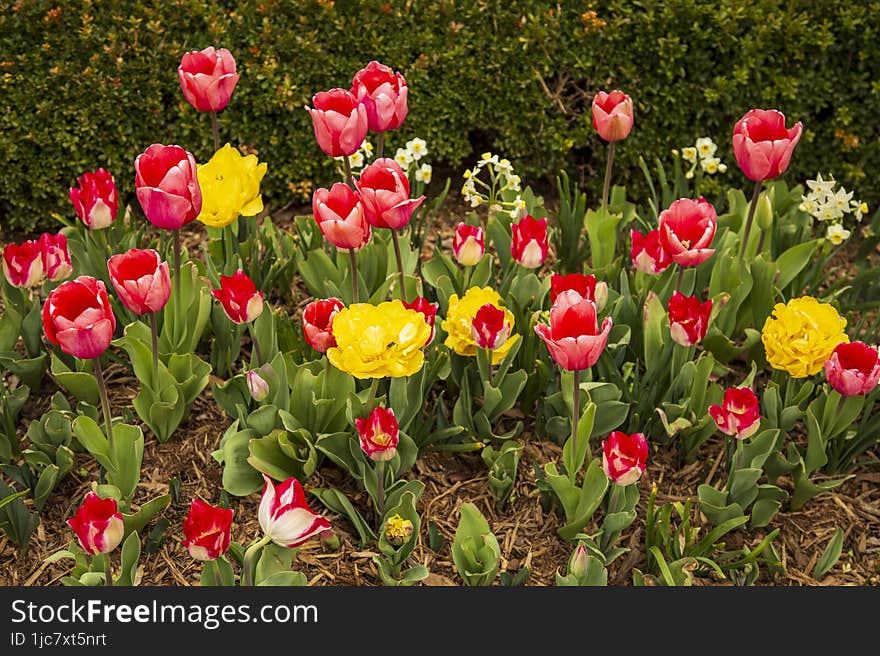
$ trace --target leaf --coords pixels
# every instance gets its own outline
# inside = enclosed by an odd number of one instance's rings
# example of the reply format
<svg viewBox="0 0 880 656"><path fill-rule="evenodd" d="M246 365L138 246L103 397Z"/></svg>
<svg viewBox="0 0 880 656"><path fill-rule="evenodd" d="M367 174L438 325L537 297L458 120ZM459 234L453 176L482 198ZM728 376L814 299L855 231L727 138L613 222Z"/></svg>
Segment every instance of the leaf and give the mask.
<svg viewBox="0 0 880 656"><path fill-rule="evenodd" d="M842 551L844 533L841 528L836 528L835 532L813 569L812 576L815 579L819 579L829 572L839 559Z"/></svg>

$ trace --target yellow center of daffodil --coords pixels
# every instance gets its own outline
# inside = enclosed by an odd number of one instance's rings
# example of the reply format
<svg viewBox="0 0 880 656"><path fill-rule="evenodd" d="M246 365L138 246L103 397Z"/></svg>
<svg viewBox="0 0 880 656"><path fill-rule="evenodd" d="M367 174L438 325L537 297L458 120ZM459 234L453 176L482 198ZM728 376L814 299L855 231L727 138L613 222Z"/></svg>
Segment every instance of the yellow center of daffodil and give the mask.
<svg viewBox="0 0 880 656"><path fill-rule="evenodd" d="M423 347L431 334L431 328L420 312L406 308L398 299L382 303L377 306L364 303L356 303L338 312L333 318L332 331L338 346L328 349L327 354L331 364L338 369L358 378L402 377L412 375L421 369L424 361Z"/></svg>
<svg viewBox="0 0 880 656"><path fill-rule="evenodd" d="M221 228L230 224L240 216L255 216L263 210L260 183L266 172L267 164L259 162L255 155L244 156L235 148L227 144L215 153L207 163L198 166L197 174L202 196L202 208L198 218L203 223L209 226Z"/></svg>
<svg viewBox="0 0 880 656"><path fill-rule="evenodd" d="M519 337L513 330L514 326L514 314L501 305L501 298L498 292L488 287L471 287L460 300L456 293L450 296L447 316L440 326L448 333L444 344L462 356L475 356L477 352L477 346L472 334L472 322L479 309L486 304L490 304L504 311L505 321L511 328L511 335L504 344L492 351L492 358L493 364L499 364Z"/></svg>
<svg viewBox="0 0 880 656"><path fill-rule="evenodd" d="M762 341L765 347L767 360L774 368L786 371L794 378L803 378L819 372L838 344L850 341L845 332L846 322L831 304L821 303L812 297L805 296L793 299L786 304L776 304L771 317L767 318L762 330Z"/></svg>

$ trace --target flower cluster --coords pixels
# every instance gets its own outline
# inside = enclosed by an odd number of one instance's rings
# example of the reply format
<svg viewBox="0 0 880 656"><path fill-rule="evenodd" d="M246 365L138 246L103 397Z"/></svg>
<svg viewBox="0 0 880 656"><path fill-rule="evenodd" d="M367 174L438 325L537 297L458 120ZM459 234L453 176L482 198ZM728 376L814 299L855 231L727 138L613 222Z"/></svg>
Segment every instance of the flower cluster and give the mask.
<svg viewBox="0 0 880 656"><path fill-rule="evenodd" d="M521 197L521 178L515 174L512 164L507 160L487 152L482 155L473 168L466 170L463 176L466 180L461 191L465 201L469 202L472 208L485 204L491 207L497 205L504 209L514 219L520 218L525 212L525 203ZM517 193L512 200L505 200L504 192ZM485 171L488 181L481 179Z"/></svg>
<svg viewBox="0 0 880 656"><path fill-rule="evenodd" d="M693 178L697 165L699 165L701 170L710 175L714 175L717 173L725 173L728 167L716 156L717 146L713 140L709 137L701 137L696 140L695 144L681 149L681 158L692 164L689 170L685 172L685 177L689 179Z"/></svg>
<svg viewBox="0 0 880 656"><path fill-rule="evenodd" d="M36 240L29 240L19 244L7 244L2 250L2 269L7 280L12 287L29 288L39 285L46 279L55 282L69 278L73 272L70 253L68 249L66 236L61 233L55 235L44 233Z"/></svg>
<svg viewBox="0 0 880 656"><path fill-rule="evenodd" d="M851 214L859 223L868 211L867 203L853 199L854 192L846 190L842 185L835 191L836 181L832 175L826 181L819 172L815 179L806 182L810 192L802 196L800 210L810 215L815 219L827 224L825 238L836 246L851 237L851 231L844 226L845 215Z"/></svg>
<svg viewBox="0 0 880 656"><path fill-rule="evenodd" d="M394 156L394 160L417 181L426 184L430 183L432 176L432 166L426 162L419 163L428 153L426 142L422 139L417 137L406 142L405 148L398 148Z"/></svg>

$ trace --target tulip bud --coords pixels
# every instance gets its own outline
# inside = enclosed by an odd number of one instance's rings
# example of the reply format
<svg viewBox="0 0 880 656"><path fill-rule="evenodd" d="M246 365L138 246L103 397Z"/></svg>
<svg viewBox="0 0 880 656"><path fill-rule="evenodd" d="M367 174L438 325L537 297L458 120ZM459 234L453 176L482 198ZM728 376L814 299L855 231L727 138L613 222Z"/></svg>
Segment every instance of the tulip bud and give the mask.
<svg viewBox="0 0 880 656"><path fill-rule="evenodd" d="M474 266L480 261L485 253L485 236L482 227L477 226L473 226L460 222L456 228L455 235L453 241L453 252L456 259L461 266Z"/></svg>
<svg viewBox="0 0 880 656"><path fill-rule="evenodd" d="M366 220L371 226L379 228L400 229L408 224L414 211L424 202L425 195L416 199L410 198L410 185L406 174L395 160L386 158L376 160L363 169L360 176L355 181L362 203Z"/></svg>
<svg viewBox="0 0 880 656"><path fill-rule="evenodd" d="M215 507L196 498L192 501L190 510L183 524L183 529L185 537L183 544L194 559L204 561L217 559L227 551L231 540L231 526L233 515L233 510L219 507Z"/></svg>
<svg viewBox="0 0 880 656"><path fill-rule="evenodd" d="M102 499L93 492L89 492L73 517L67 520L68 525L73 529L83 550L92 555L107 553L114 550L121 543L124 533L124 525L122 515L118 512L116 500L112 498Z"/></svg>
<svg viewBox="0 0 880 656"><path fill-rule="evenodd" d="M478 348L493 350L497 349L506 342L510 335L510 325L506 320L505 311L488 302L478 310L472 322L472 336Z"/></svg>
<svg viewBox="0 0 880 656"><path fill-rule="evenodd" d="M375 407L367 418L356 418L356 428L359 435L360 445L365 454L374 461L389 461L396 455L399 442L399 426L393 410L389 408Z"/></svg>
<svg viewBox="0 0 880 656"><path fill-rule="evenodd" d="M234 322L240 324L246 323L256 320L263 311L263 292L257 290L255 284L243 270L239 269L233 276L220 276L220 289L212 290L212 294L221 304L228 317Z"/></svg>
<svg viewBox="0 0 880 656"><path fill-rule="evenodd" d="M758 227L762 230L768 230L772 226L773 216L773 211L772 204L767 193L762 193L758 201L754 215L754 219Z"/></svg>
<svg viewBox="0 0 880 656"><path fill-rule="evenodd" d="M588 573L589 555L586 547L583 543L579 543L569 560L569 573L580 579L584 578Z"/></svg>
<svg viewBox="0 0 880 656"><path fill-rule="evenodd" d="M385 538L392 545L397 547L402 545L410 538L413 533L414 529L413 523L409 520L402 518L399 514L395 514L386 521L384 526Z"/></svg>
<svg viewBox="0 0 880 656"><path fill-rule="evenodd" d="M194 51L184 54L178 69L179 82L185 99L196 109L203 112L218 112L225 109L240 77L236 72L236 62L230 51L224 48L216 49L210 46L200 51Z"/></svg>
<svg viewBox="0 0 880 656"><path fill-rule="evenodd" d="M547 258L548 250L547 219L537 220L527 214L517 223L512 224L511 256L523 267L532 269L540 267Z"/></svg>
<svg viewBox="0 0 880 656"><path fill-rule="evenodd" d="M66 236L62 233L54 235L43 233L39 240L43 271L46 276L50 281L57 282L65 279L71 276L73 272L70 253L68 249Z"/></svg>
<svg viewBox="0 0 880 656"><path fill-rule="evenodd" d="M754 434L760 427L761 418L758 399L754 392L749 388L730 388L725 391L722 404L716 404L709 407L708 411L719 430L738 439L744 439Z"/></svg>
<svg viewBox="0 0 880 656"><path fill-rule="evenodd" d="M630 256L633 267L639 271L653 275L658 275L667 269L672 264L672 258L665 249L660 239L660 230L654 229L643 235L636 230L631 230L631 245Z"/></svg>
<svg viewBox="0 0 880 656"><path fill-rule="evenodd" d="M59 345L62 351L79 358L88 359L98 357L109 347L116 325L116 321L104 283L89 276L80 276L74 280L64 282L49 294L42 307L42 317L45 334L50 343Z"/></svg>
<svg viewBox="0 0 880 656"><path fill-rule="evenodd" d="M319 537L325 552L335 552L339 551L341 544L339 537L332 529L327 529L321 533Z"/></svg>
<svg viewBox="0 0 880 656"><path fill-rule="evenodd" d="M691 346L701 341L706 335L713 304L711 299L701 303L698 296L686 296L676 291L672 296L667 307L671 338L676 342L684 346Z"/></svg>
<svg viewBox="0 0 880 656"><path fill-rule="evenodd" d="M265 400L269 394L269 386L265 379L255 370L252 370L247 373L247 385L251 396L255 401L259 403Z"/></svg>
<svg viewBox="0 0 880 656"><path fill-rule="evenodd" d="M102 167L95 171L85 173L77 179L78 187L70 187L69 196L78 217L89 229L99 229L106 228L115 220L118 209L118 192L112 175Z"/></svg>
<svg viewBox="0 0 880 656"><path fill-rule="evenodd" d="M44 273L41 247L39 242L35 240L30 240L20 244L7 244L4 248L2 254L2 266L4 274L11 286L22 288L32 287L39 284L43 281Z"/></svg>
<svg viewBox="0 0 880 656"><path fill-rule="evenodd" d="M603 452L602 467L609 479L615 484L621 486L626 486L636 482L641 476L645 469L648 455L648 443L644 435L640 433L629 435L620 431L614 431L602 443Z"/></svg>

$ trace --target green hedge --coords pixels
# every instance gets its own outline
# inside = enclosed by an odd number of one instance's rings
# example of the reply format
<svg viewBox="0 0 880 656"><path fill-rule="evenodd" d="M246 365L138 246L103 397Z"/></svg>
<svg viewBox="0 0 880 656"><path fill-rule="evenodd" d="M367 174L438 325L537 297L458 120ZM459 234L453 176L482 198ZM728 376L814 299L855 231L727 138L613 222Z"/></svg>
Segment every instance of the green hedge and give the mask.
<svg viewBox="0 0 880 656"><path fill-rule="evenodd" d="M807 126L791 170L798 179L829 171L870 201L879 197L863 180L880 169L880 69L878 54L880 2L693 0L591 3L571 0L550 3L530 0L430 0L257 2L17 0L0 14L0 150L7 162L0 188L0 224L7 232L47 225L52 212L73 216L65 195L77 174L103 164L115 174L125 197L133 197L133 158L153 141L181 143L203 161L210 155L210 122L184 102L175 74L182 52L212 44L229 48L237 58L242 80L220 122L224 140L251 147L270 165L263 192L274 207L305 197L332 175L328 162L315 144L305 106L315 91L349 84L352 74L373 57L403 71L411 87L409 119L392 139L392 148L415 134L428 140L431 161L458 165L489 147L509 157L529 182L550 178L561 166L576 170L595 192L605 152L590 126L589 103L596 89L618 87L628 91L636 102L636 128L620 150L620 175L640 176L634 162L639 152L653 158L706 133L716 139L734 177L738 177L728 142L732 123L750 107L778 107Z"/></svg>

